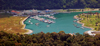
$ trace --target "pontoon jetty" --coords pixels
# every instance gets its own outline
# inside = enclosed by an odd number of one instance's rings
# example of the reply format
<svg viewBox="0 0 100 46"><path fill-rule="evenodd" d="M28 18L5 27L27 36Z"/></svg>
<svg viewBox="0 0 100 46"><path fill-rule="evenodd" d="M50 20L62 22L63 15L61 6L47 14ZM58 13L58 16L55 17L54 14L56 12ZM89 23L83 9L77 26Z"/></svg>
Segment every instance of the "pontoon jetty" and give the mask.
<svg viewBox="0 0 100 46"><path fill-rule="evenodd" d="M48 19L42 18L41 18L38 16L34 16L30 18L33 18L40 21L50 24L52 23L56 23L53 21Z"/></svg>
<svg viewBox="0 0 100 46"><path fill-rule="evenodd" d="M53 16L47 15L37 15L40 16L46 17L52 19L57 19Z"/></svg>

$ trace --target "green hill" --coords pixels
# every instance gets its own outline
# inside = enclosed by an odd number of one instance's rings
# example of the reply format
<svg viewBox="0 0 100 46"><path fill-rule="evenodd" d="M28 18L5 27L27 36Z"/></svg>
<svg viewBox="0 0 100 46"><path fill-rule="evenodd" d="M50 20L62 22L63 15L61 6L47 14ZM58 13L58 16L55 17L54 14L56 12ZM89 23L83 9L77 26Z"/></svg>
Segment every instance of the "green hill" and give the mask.
<svg viewBox="0 0 100 46"><path fill-rule="evenodd" d="M19 10L30 9L34 9L32 8L37 9L60 9L73 8L100 8L100 2L99 4L100 0L0 0L0 9L15 9Z"/></svg>

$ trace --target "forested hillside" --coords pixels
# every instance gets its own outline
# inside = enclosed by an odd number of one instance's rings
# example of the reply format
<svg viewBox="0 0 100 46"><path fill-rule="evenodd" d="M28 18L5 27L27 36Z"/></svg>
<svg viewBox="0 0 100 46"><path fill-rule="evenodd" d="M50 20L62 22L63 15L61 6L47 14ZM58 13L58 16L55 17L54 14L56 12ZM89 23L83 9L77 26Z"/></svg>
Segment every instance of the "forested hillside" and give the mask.
<svg viewBox="0 0 100 46"><path fill-rule="evenodd" d="M0 32L0 46L100 46L100 35L97 35L93 37L88 35L81 35L77 33L75 36L72 36L68 34L66 34L62 31L61 31L58 33L52 32L54 33L46 33L46 34L42 32L42 33L35 34L31 35L23 34L24 35L18 34L9 34L5 32L1 31Z"/></svg>
<svg viewBox="0 0 100 46"><path fill-rule="evenodd" d="M100 8L100 2L99 4L100 0L0 0L0 9L15 9L19 10L30 9L34 9L32 8L37 9L59 9L72 8L88 8L86 7L93 8Z"/></svg>

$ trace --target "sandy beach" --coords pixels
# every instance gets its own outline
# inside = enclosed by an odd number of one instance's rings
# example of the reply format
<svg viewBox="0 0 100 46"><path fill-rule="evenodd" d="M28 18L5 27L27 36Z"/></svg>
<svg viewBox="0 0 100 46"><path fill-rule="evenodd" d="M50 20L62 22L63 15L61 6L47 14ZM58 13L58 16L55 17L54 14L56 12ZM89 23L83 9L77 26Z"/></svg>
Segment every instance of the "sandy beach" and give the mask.
<svg viewBox="0 0 100 46"><path fill-rule="evenodd" d="M23 34L30 34L34 31L27 29L25 29L25 28L26 24L25 26L24 21L30 16L27 17L21 21L20 20L21 25L22 25L24 26L20 29L24 29L28 32L22 33Z"/></svg>

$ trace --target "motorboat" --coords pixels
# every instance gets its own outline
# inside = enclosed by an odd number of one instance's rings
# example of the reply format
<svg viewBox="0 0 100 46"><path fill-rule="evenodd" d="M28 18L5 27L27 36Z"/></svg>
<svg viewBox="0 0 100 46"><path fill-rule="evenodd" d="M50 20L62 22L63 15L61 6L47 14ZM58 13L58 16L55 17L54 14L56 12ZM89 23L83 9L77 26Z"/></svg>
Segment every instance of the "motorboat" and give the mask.
<svg viewBox="0 0 100 46"><path fill-rule="evenodd" d="M50 25L47 25L48 28Z"/></svg>
<svg viewBox="0 0 100 46"><path fill-rule="evenodd" d="M38 26L40 24L38 23L34 24Z"/></svg>

